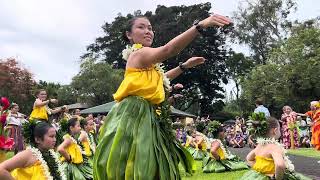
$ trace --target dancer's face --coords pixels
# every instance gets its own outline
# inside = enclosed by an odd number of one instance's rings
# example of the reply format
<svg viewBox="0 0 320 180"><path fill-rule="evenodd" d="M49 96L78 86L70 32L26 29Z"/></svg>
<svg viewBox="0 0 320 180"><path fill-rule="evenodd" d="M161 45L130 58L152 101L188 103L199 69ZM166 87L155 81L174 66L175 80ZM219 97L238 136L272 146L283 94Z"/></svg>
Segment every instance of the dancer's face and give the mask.
<svg viewBox="0 0 320 180"><path fill-rule="evenodd" d="M152 44L154 36L154 32L152 31L152 27L149 20L147 18L143 18L143 17L135 20L132 26L131 31L132 32L127 32L127 36L130 41L135 44L141 44L146 47L150 47Z"/></svg>
<svg viewBox="0 0 320 180"><path fill-rule="evenodd" d="M72 134L78 134L81 130L80 122L78 120L74 126L70 126L70 130Z"/></svg>
<svg viewBox="0 0 320 180"><path fill-rule="evenodd" d="M16 113L19 111L19 106L17 105L13 106L11 109L11 113L15 114Z"/></svg>
<svg viewBox="0 0 320 180"><path fill-rule="evenodd" d="M40 94L37 95L37 99L38 97L39 99L44 101L45 99L46 101L47 95L46 91L42 91L38 93Z"/></svg>
<svg viewBox="0 0 320 180"><path fill-rule="evenodd" d="M38 145L38 147L44 150L54 149L53 148L55 147L56 141L56 130L52 127L50 128L49 128L47 132L44 136L43 139L39 138L36 138L36 141Z"/></svg>

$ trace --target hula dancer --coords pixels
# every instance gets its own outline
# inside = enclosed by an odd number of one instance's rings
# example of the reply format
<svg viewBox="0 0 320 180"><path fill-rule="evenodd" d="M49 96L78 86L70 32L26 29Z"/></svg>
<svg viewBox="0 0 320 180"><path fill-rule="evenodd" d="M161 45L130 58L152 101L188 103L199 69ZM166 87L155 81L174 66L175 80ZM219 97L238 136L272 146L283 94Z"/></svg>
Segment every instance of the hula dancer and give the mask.
<svg viewBox="0 0 320 180"><path fill-rule="evenodd" d="M55 151L53 150L56 142L56 132L54 128L49 124L45 122L37 122L33 121L24 125L24 135L25 139L30 145L27 149L19 153L10 159L0 164L0 180L12 180L14 179L19 180L66 180L63 168L59 160Z"/></svg>
<svg viewBox="0 0 320 180"><path fill-rule="evenodd" d="M80 134L79 141L81 142L81 146L83 149L83 154L84 161L85 163L89 163L91 167L93 164L93 156L95 152L96 146L93 136L90 132L93 128L94 125L93 120L88 120L82 119L80 122L81 127L82 129Z"/></svg>
<svg viewBox="0 0 320 180"><path fill-rule="evenodd" d="M192 157L175 139L171 125L169 114L170 106L166 99L165 89L168 93L170 86L170 80L175 78L188 68L204 63L204 58L200 57L191 58L187 61L179 66L165 73L160 63L171 57L176 55L186 47L199 33L204 28L215 26L222 26L231 22L228 18L218 15L213 15L195 25L163 46L156 48L151 48L154 36L150 22L146 17L136 17L129 21L125 34L125 39L133 46L128 46L123 52L123 58L127 60L125 77L117 91L114 95L114 99L118 102L108 114L100 131L99 143L94 158L94 177L96 180L113 179L159 179L163 180L174 179L180 179L178 164L179 162L186 167L187 172L191 172L191 166Z"/></svg>
<svg viewBox="0 0 320 180"><path fill-rule="evenodd" d="M14 148L12 149L16 155L19 152L24 150L24 144L22 132L22 123L23 123L27 122L24 115L18 112L19 111L19 107L18 104L14 103L12 103L10 107L10 111L7 117L7 122L6 120L7 125L5 128L7 133L9 137L14 139Z"/></svg>
<svg viewBox="0 0 320 180"><path fill-rule="evenodd" d="M191 136L188 137L187 141L186 146L191 155L193 156L194 160L201 160L206 156L207 150L207 144L205 135L201 134L203 133L198 132L195 130L193 130Z"/></svg>
<svg viewBox="0 0 320 180"><path fill-rule="evenodd" d="M253 150L247 155L247 160L248 164L252 167L252 170L245 173L241 179L246 180L267 180L271 178L279 180L283 179L290 180L300 180L309 179L309 178L295 172L294 170L294 166L291 162L286 155L282 144L278 143L276 140L280 138L280 126L278 120L272 117L268 117L266 120L264 115L257 118L253 118L253 122L256 136L257 136L257 147Z"/></svg>
<svg viewBox="0 0 320 180"><path fill-rule="evenodd" d="M55 109L54 110L49 108L48 105L49 103L53 103L55 104L59 101L55 99L52 99L46 100L47 98L47 94L46 90L42 89L41 89L36 92L36 96L37 98L34 103L32 112L30 116L29 120L33 120L48 121L48 115L54 114L60 112L61 110L61 108Z"/></svg>
<svg viewBox="0 0 320 180"><path fill-rule="evenodd" d="M79 136L79 134L81 130L80 124L77 118L73 118L69 120L65 120L61 121L61 129L66 132L69 132L63 136L64 141L63 141L61 145L59 145L57 149L59 153L60 153L62 157L61 158L62 163L65 168L65 174L67 174L67 179L70 180L81 180L92 179L92 168L88 163L84 163L84 160L82 154L83 150L80 145L80 143L76 140L76 136Z"/></svg>
<svg viewBox="0 0 320 180"><path fill-rule="evenodd" d="M218 121L213 121L209 123L209 127L208 129L215 139L211 139L211 144L210 155L204 158L203 163L203 172L206 173L210 173L215 172L215 173L227 171L233 171L237 170L248 169L248 166L243 162L236 156L231 154L226 148L225 143L223 143L225 138L225 133L224 129Z"/></svg>

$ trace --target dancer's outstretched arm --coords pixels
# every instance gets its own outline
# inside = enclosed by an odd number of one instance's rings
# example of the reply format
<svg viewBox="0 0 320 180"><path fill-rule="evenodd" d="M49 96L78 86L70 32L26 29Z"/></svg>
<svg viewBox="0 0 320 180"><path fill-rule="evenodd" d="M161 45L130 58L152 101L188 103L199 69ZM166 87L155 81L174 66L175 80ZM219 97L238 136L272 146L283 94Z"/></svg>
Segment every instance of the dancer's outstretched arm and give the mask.
<svg viewBox="0 0 320 180"><path fill-rule="evenodd" d="M164 61L169 58L176 55L183 50L186 46L192 42L192 41L199 33L195 26L192 26L191 28L176 37L163 46L157 48L145 47L133 53L129 56L128 63L131 64L130 62L131 60L133 64L140 64L140 66L150 66L153 64L159 63ZM219 15L215 14L199 22L199 24L202 28L206 28L215 26L219 26L221 27L225 25L231 24L231 20L229 18Z"/></svg>
<svg viewBox="0 0 320 180"><path fill-rule="evenodd" d="M206 60L202 57L192 57L182 64L183 68L184 68L188 69L204 63L205 61ZM184 72L183 71L179 66L175 68L170 70L167 73L166 71L166 76L171 80L175 79L177 77Z"/></svg>

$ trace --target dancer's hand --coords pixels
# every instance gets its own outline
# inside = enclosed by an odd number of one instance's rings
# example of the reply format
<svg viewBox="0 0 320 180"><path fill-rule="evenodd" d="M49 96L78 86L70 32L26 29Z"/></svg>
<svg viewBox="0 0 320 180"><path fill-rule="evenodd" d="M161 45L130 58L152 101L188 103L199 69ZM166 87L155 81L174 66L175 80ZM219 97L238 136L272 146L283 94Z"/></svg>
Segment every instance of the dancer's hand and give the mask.
<svg viewBox="0 0 320 180"><path fill-rule="evenodd" d="M193 57L189 59L184 63L182 64L187 68L191 68L204 63L205 62L205 58L201 57Z"/></svg>
<svg viewBox="0 0 320 180"><path fill-rule="evenodd" d="M199 22L199 26L200 25L204 28L212 27L214 26L218 26L223 27L224 25L228 25L232 23L231 19L230 19L227 17L221 15L215 14L212 15L205 19Z"/></svg>
<svg viewBox="0 0 320 180"><path fill-rule="evenodd" d="M183 85L179 83L177 84L176 84L172 87L176 90L184 88L183 87Z"/></svg>

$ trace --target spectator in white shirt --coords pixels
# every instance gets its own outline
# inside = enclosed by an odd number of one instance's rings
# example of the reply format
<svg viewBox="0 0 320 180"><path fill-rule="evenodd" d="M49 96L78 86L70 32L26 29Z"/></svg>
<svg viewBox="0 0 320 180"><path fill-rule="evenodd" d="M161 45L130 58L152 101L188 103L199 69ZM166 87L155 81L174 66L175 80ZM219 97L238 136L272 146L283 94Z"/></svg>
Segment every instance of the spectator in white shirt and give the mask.
<svg viewBox="0 0 320 180"><path fill-rule="evenodd" d="M268 109L269 108L266 108L263 104L263 103L262 99L258 98L255 103L256 107L256 110L255 108L254 113L256 113L263 112L265 115L265 117L270 117L270 113Z"/></svg>

